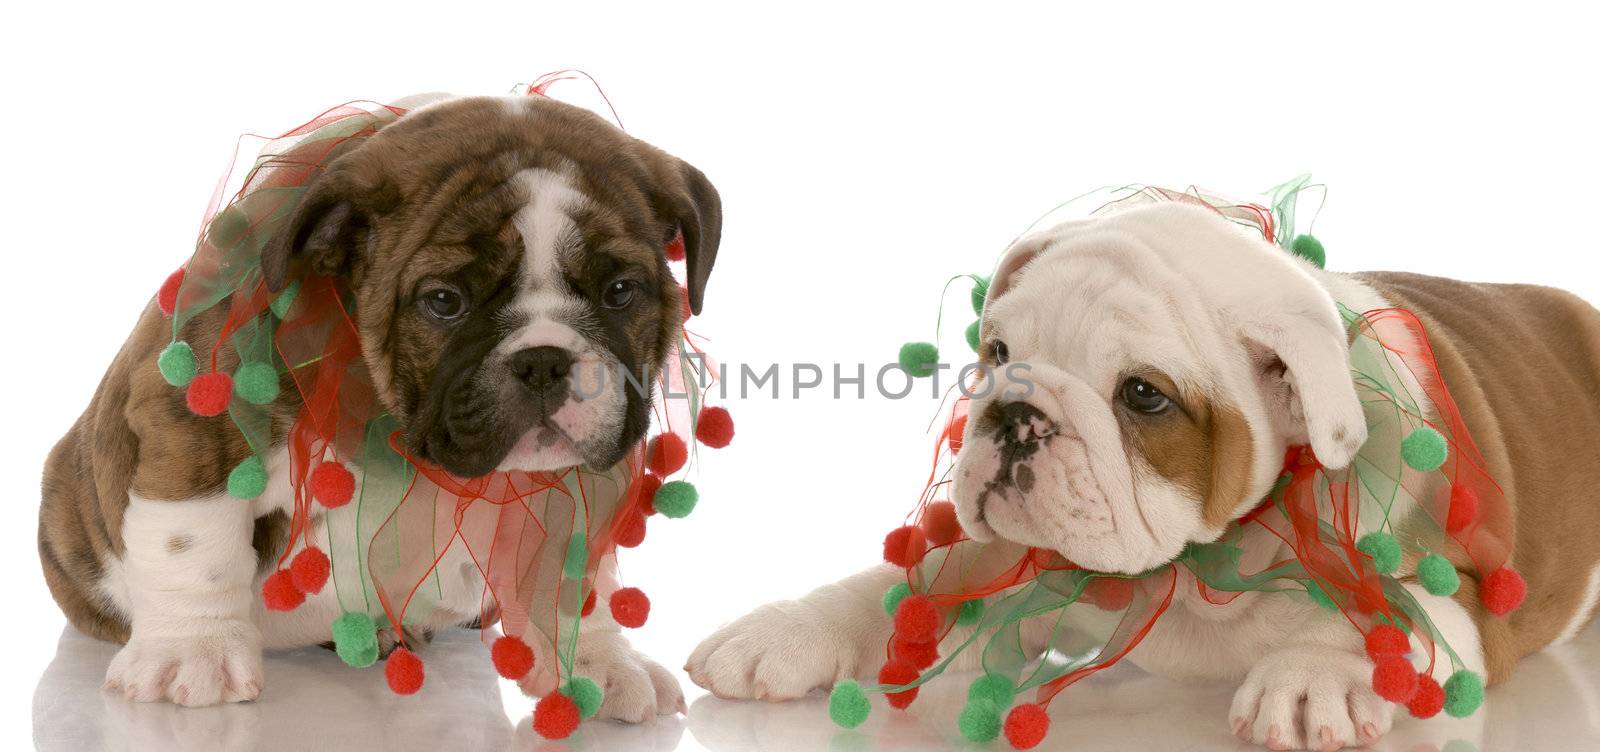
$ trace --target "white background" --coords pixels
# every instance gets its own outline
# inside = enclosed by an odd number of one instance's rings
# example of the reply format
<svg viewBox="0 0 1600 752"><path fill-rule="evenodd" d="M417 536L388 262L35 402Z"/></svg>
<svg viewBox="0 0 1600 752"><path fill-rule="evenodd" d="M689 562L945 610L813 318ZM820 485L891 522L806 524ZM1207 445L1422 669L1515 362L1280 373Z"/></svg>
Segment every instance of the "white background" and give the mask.
<svg viewBox="0 0 1600 752"><path fill-rule="evenodd" d="M138 313L168 272L187 257L203 208L240 132L278 133L335 103L437 90L499 94L548 70L581 66L602 82L630 132L700 166L722 191L726 218L722 248L696 330L712 338L711 353L730 362L884 363L904 340L931 338L941 284L950 274L987 270L1007 241L1054 203L1095 187L1136 181L1246 196L1307 171L1332 189L1317 227L1335 270L1403 269L1470 279L1555 284L1600 301L1594 228L1596 19L1585 12L1453 2L1307 10L1291 3L1141 3L1131 8L912 3L739 3L717 8L520 3L495 9L458 1L422 5L252 2L166 12L153 3L31 3L9 8L0 49L3 242L10 278L4 327L3 495L13 518L0 528L0 563L7 575L0 731L20 744L31 728L25 708L64 623L43 585L34 548L39 471L48 448L79 414ZM925 476L934 399L835 401L821 389L796 399L731 401L739 435L731 448L706 455L696 478L703 504L687 521L653 525L646 546L623 557L625 578L651 593L656 610L636 642L674 669L714 626L766 600L790 596L875 562L881 535L909 510ZM971 319L964 287L950 296L944 351L966 357L959 330ZM567 82L551 92L564 99L593 102L584 86Z"/></svg>

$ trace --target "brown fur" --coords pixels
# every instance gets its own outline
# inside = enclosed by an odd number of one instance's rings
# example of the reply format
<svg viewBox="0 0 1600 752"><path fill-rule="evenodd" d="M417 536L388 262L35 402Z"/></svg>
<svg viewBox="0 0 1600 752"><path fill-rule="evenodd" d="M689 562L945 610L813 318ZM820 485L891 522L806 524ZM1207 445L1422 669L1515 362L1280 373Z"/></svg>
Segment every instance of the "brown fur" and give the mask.
<svg viewBox="0 0 1600 752"><path fill-rule="evenodd" d="M1357 275L1395 305L1413 311L1425 325L1440 371L1492 473L1511 506L1513 530L1496 531L1514 539L1513 563L1529 583L1528 597L1521 609L1504 618L1487 614L1477 600L1477 574L1468 567L1457 599L1473 613L1479 625L1491 682L1506 678L1518 659L1549 644L1574 617L1591 572L1600 560L1600 420L1600 311L1565 291L1530 285L1472 283L1405 273L1370 273Z"/></svg>
<svg viewBox="0 0 1600 752"><path fill-rule="evenodd" d="M357 300L356 317L368 369L381 399L393 414L403 418L425 391L444 340L437 329L418 322L411 299L418 280L476 263L502 272L515 269L521 257L504 250L521 245L510 219L527 200L508 179L522 169L542 166L561 173L590 199L590 209L573 218L584 234L584 250L572 267L605 253L645 268L657 293L646 305L651 313L627 332L643 362L660 363L681 328L679 287L671 280L661 248L682 227L688 248L689 296L697 312L719 239L720 213L714 191L696 169L621 132L588 111L532 96L518 114L496 99L462 100L407 116L339 158L311 185L284 235L270 240L262 268L276 287L303 271L346 276ZM183 390L168 386L154 364L171 337L170 323L151 302L107 372L87 410L54 448L44 470L38 546L47 583L70 622L91 636L124 643L130 634L126 615L114 610L98 588L108 562L123 554L121 526L130 491L146 498L180 500L222 493L228 472L249 454L243 438L226 415L204 419L188 411ZM257 520L253 542L264 567L287 542L287 517L276 512ZM188 322L179 334L202 355L211 352L227 310L220 305ZM273 445L280 445L299 404L286 374L273 413ZM224 348L219 369L232 370L238 363L230 348ZM165 544L174 551L192 544L175 538ZM567 268L583 284L583 268ZM486 236L499 243L473 243Z"/></svg>
<svg viewBox="0 0 1600 752"><path fill-rule="evenodd" d="M1236 516L1245 498L1253 454L1251 433L1248 424L1236 408L1211 398L1198 390L1182 388L1161 371L1151 370L1134 374L1150 383L1175 402L1176 408L1155 416L1137 414L1118 403L1115 414L1134 452L1145 460L1157 473L1202 501L1202 516L1206 525L1219 529Z"/></svg>

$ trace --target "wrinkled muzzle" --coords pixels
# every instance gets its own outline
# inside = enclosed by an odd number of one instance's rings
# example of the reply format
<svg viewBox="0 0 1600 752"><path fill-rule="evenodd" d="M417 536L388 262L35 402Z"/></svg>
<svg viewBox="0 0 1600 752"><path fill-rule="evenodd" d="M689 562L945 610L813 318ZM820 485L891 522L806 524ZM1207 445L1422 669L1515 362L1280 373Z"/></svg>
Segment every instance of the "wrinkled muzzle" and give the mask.
<svg viewBox="0 0 1600 752"><path fill-rule="evenodd" d="M1184 548L1184 535L1156 532L1182 528L1150 519L1151 512L1140 505L1140 486L1110 403L1081 380L1046 364L1029 363L1026 379L1032 385L1025 395L996 387L994 393L973 398L964 445L957 459L954 497L960 521L971 536L979 540L1001 539L1056 551L1074 563L1092 570L1136 574L1172 560Z"/></svg>

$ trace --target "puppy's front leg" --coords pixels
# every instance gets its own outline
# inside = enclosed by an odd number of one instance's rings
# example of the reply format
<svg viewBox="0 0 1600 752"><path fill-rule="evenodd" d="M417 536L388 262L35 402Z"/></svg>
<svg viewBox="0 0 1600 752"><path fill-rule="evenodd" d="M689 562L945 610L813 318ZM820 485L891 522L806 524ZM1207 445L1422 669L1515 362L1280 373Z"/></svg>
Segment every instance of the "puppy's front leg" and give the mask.
<svg viewBox="0 0 1600 752"><path fill-rule="evenodd" d="M261 638L250 617L256 559L251 540L253 525L251 504L225 496L190 501L159 501L132 494L121 525L125 551L120 563L131 625L130 639L109 665L104 686L136 701L170 700L179 704L197 706L256 699L263 685Z"/></svg>
<svg viewBox="0 0 1600 752"><path fill-rule="evenodd" d="M596 717L638 723L659 715L686 712L687 708L678 680L660 664L632 647L603 601L590 615L582 619L574 663L574 673L592 680L603 689L604 696ZM556 690L553 657L542 655L536 658L535 670L519 684L529 695L542 696ZM595 588L602 594L614 592L619 586L615 556L611 555L601 560L595 579Z"/></svg>
<svg viewBox="0 0 1600 752"><path fill-rule="evenodd" d="M1358 638L1339 615L1318 611L1313 623L1297 631L1295 636L1269 651L1251 667L1245 681L1236 694L1230 714L1231 729L1241 740L1258 742L1272 749L1307 749L1334 750L1346 746L1370 746L1389 731L1395 714L1404 710L1378 696L1371 687L1373 667ZM1404 585L1425 610L1444 639L1454 648L1467 669L1483 675L1485 665L1478 628L1472 616L1454 599L1429 594L1413 582ZM1430 675L1442 685L1455 668L1441 650ZM1428 669L1429 656L1413 636L1411 661L1419 671Z"/></svg>
<svg viewBox="0 0 1600 752"><path fill-rule="evenodd" d="M685 668L694 683L725 699L763 699L775 701L797 698L816 688L826 688L841 679L872 674L883 661L885 646L892 633L892 623L882 608L883 593L906 576L902 572L884 564L815 590L800 599L770 603L719 629L695 649Z"/></svg>

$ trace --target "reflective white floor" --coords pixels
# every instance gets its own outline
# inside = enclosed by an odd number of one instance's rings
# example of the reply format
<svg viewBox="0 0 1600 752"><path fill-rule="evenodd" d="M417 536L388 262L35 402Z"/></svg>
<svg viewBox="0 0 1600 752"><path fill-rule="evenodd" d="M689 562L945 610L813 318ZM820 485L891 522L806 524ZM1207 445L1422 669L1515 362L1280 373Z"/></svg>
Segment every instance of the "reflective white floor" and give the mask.
<svg viewBox="0 0 1600 752"><path fill-rule="evenodd" d="M390 694L379 670L349 670L331 652L315 649L268 655L268 687L258 702L216 708L184 709L162 704L133 704L101 693L100 684L115 647L67 630L62 634L55 657L38 682L33 699L33 741L42 750L336 750L343 752L418 750L594 750L606 752L709 750L715 752L982 749L959 739L954 722L966 685L958 677L925 689L911 712L891 711L879 701L870 720L856 731L841 731L828 720L822 696L786 704L735 703L704 696L692 685L690 713L639 726L591 722L564 742L545 742L532 733L527 715L532 703L507 682L498 681L474 632L459 631L441 638L427 650L428 678L424 691L408 699ZM1408 752L1600 750L1600 628L1592 628L1575 641L1527 659L1512 680L1491 690L1486 708L1472 719L1402 720L1377 749ZM1068 690L1052 704L1052 738L1041 748L1083 750L1252 750L1229 735L1224 722L1233 687L1222 684L1181 684L1143 674L1130 667L1117 667ZM984 746L997 751L1009 748L1000 742Z"/></svg>

